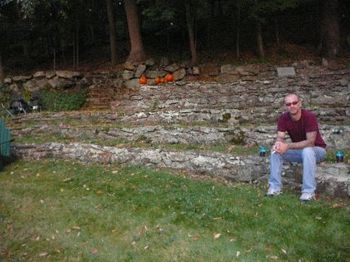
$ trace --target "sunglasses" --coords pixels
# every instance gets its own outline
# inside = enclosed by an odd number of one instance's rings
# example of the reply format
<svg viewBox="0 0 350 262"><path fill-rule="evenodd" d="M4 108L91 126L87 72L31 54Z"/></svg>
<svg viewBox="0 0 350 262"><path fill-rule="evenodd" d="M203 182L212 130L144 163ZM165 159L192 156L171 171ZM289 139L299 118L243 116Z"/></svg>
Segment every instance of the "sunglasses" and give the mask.
<svg viewBox="0 0 350 262"><path fill-rule="evenodd" d="M288 107L292 105L296 105L299 101L292 101L294 102L286 103L284 104Z"/></svg>

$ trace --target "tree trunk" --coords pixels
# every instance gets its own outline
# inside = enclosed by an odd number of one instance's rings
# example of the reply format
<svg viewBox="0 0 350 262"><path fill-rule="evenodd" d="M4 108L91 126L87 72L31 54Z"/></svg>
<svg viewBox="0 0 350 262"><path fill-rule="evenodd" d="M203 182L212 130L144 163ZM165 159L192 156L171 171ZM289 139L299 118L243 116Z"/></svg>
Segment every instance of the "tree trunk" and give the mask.
<svg viewBox="0 0 350 262"><path fill-rule="evenodd" d="M222 17L223 15L223 8L221 0L217 0L218 6L218 13L219 17Z"/></svg>
<svg viewBox="0 0 350 262"><path fill-rule="evenodd" d="M107 7L107 11L109 27L110 46L111 56L111 61L112 65L116 65L117 61L117 48L116 33L115 18L114 13L113 4L112 0L106 0Z"/></svg>
<svg viewBox="0 0 350 262"><path fill-rule="evenodd" d="M53 71L56 71L56 50L57 49L53 48Z"/></svg>
<svg viewBox="0 0 350 262"><path fill-rule="evenodd" d="M73 34L72 50L72 54L73 68L75 71L76 67L76 63L75 59L76 57L75 51L76 53L75 42L76 44L75 37L75 31Z"/></svg>
<svg viewBox="0 0 350 262"><path fill-rule="evenodd" d="M321 38L322 54L328 57L334 57L339 54L340 44L340 34L338 16L338 0L320 0L321 8Z"/></svg>
<svg viewBox="0 0 350 262"><path fill-rule="evenodd" d="M240 25L241 13L241 9L239 1L237 4L236 25L236 57L239 58L240 56Z"/></svg>
<svg viewBox="0 0 350 262"><path fill-rule="evenodd" d="M80 61L80 34L79 25L77 25L76 28L76 69L80 68L79 67Z"/></svg>
<svg viewBox="0 0 350 262"><path fill-rule="evenodd" d="M79 37L80 39L79 32L79 24L80 23L76 22L75 29L73 35L73 66L74 70L77 70L79 67Z"/></svg>
<svg viewBox="0 0 350 262"><path fill-rule="evenodd" d="M207 46L208 50L211 50L212 46L212 42L213 37L212 37L214 25L214 20L215 22L214 15L214 11L215 5L214 1L216 0L208 0L209 8L208 12L209 10L208 17L209 15L207 26Z"/></svg>
<svg viewBox="0 0 350 262"><path fill-rule="evenodd" d="M263 43L262 30L261 23L260 21L256 21L256 29L257 45L258 57L263 59L265 57Z"/></svg>
<svg viewBox="0 0 350 262"><path fill-rule="evenodd" d="M191 9L191 4L190 0L188 0L185 2L186 12L186 18L188 31L190 48L191 54L191 64L194 65L197 63L197 58L196 43L194 31L194 14L192 14Z"/></svg>
<svg viewBox="0 0 350 262"><path fill-rule="evenodd" d="M22 45L22 49L24 57L29 60L29 41L27 40L23 40Z"/></svg>
<svg viewBox="0 0 350 262"><path fill-rule="evenodd" d="M140 31L140 27L137 6L135 0L125 0L124 3L125 10L127 18L128 28L131 48L127 61L132 62L140 62L145 60L146 56L145 52L144 51L141 33Z"/></svg>
<svg viewBox="0 0 350 262"><path fill-rule="evenodd" d="M2 62L2 55L0 51L0 83L1 85L4 81L5 76L4 71L3 65Z"/></svg>
<svg viewBox="0 0 350 262"><path fill-rule="evenodd" d="M274 19L274 26L276 45L278 48L280 45L280 35L279 24L279 20L276 16Z"/></svg>

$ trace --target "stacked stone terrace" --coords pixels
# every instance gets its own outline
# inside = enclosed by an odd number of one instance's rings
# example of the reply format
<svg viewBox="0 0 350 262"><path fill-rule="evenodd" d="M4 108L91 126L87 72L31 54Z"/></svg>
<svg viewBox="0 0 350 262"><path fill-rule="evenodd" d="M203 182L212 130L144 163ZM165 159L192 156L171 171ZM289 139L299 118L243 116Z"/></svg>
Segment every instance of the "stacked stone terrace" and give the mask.
<svg viewBox="0 0 350 262"><path fill-rule="evenodd" d="M298 71L294 77L277 77L276 68L268 67L264 71L259 73L256 68L245 71L232 71L232 75L228 73L222 74L218 78L221 82L194 82L183 85L173 84L162 86L145 85L119 95L117 100L112 103L112 110L123 111L128 114L130 120L146 120L167 121L171 122L179 120L225 122L234 125L248 123L273 123L277 114L283 110L283 97L290 92L297 92L303 99L304 106L313 110L318 114L323 123L341 124L349 124L350 109L349 105L350 79L350 70L328 71L320 69L317 73L312 70L308 71L306 69ZM233 73L239 74L235 82L230 82Z"/></svg>
<svg viewBox="0 0 350 262"><path fill-rule="evenodd" d="M174 144L207 144L260 145L271 146L275 136L275 119L283 110L283 97L290 92L297 92L303 99L303 106L317 112L321 126L321 130L330 149L334 150L339 149L348 150L350 146L350 69L331 70L320 66L311 66L304 63L294 65L295 75L279 77L275 66L256 66L236 67L229 65L223 66L216 71L211 68L211 82L191 81L185 79L159 86L155 85L131 86L124 88L115 88L110 110L104 111L45 114L30 114L21 117L21 127L12 129L16 136L32 133L49 132L71 137L73 141L77 141L82 137L94 139L98 138L106 141L120 139L127 141L147 141L149 145ZM268 158L261 158L257 154L249 156L238 156L222 153L185 151L172 151L163 149L141 148L106 146L76 142L71 144L57 143L48 143L37 145L27 145L15 144L14 150L18 156L29 159L34 158L51 157L77 159L88 162L93 161L105 163L136 164L159 168L183 169L202 174L226 178L231 180L266 184L268 172ZM350 196L350 172L348 163L322 163L318 171L318 190L333 195ZM300 166L285 165L285 183L297 188L300 181ZM81 125L75 126L52 124L51 120L63 118L79 119ZM108 128L94 124L98 118L109 124ZM23 128L25 123L34 120L38 124ZM299 174L299 178L295 178L294 174Z"/></svg>

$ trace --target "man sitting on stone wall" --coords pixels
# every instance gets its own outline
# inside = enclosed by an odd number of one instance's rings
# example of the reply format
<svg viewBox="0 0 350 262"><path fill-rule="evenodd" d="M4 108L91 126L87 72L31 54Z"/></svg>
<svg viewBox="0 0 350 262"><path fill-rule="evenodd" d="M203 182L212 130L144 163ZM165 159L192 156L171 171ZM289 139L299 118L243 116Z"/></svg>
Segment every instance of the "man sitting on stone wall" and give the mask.
<svg viewBox="0 0 350 262"><path fill-rule="evenodd" d="M316 182L315 178L316 168L316 164L324 159L326 154L326 145L319 131L318 123L315 115L311 112L302 108L302 102L297 94L288 94L284 100L286 111L278 118L277 129L277 138L275 143L272 148L272 152L270 162L270 169L269 188L267 194L269 196L276 196L281 194L282 185L281 178L282 166L284 161L303 163L303 176L302 193L300 199L302 201L309 201L315 199ZM292 142L285 142L285 136L287 132L290 137Z"/></svg>

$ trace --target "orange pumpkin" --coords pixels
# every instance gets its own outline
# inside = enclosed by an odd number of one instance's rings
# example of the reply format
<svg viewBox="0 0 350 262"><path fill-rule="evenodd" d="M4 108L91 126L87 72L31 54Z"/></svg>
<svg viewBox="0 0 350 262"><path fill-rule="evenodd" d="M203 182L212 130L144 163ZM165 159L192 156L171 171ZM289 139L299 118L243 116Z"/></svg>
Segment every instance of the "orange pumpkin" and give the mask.
<svg viewBox="0 0 350 262"><path fill-rule="evenodd" d="M147 84L147 79L145 75L141 75L141 77L139 79L139 83L142 85Z"/></svg>
<svg viewBox="0 0 350 262"><path fill-rule="evenodd" d="M165 78L167 82L171 82L174 81L174 78L172 74L170 73L168 73L165 77Z"/></svg>
<svg viewBox="0 0 350 262"><path fill-rule="evenodd" d="M155 82L157 85L161 83L161 79L158 75L155 79Z"/></svg>

